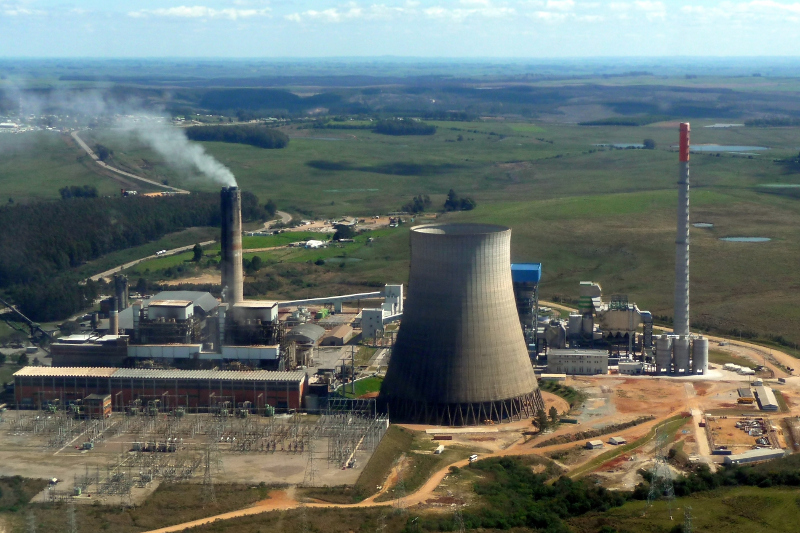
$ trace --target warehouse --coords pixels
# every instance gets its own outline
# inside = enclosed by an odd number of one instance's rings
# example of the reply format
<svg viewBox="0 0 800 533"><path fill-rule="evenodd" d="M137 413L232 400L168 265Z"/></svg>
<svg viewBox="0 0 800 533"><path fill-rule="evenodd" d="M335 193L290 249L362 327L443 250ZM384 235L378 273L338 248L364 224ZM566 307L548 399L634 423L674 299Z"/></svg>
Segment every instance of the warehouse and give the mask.
<svg viewBox="0 0 800 533"><path fill-rule="evenodd" d="M284 372L256 371L180 370L55 367L37 367L27 366L15 373L15 399L18 406L33 408L57 400L61 405L92 395L112 395L114 410L120 410L137 399L144 400L159 399L180 406L204 411L223 400L235 405L248 401L257 407L268 405L281 409L297 409L302 407L307 384L306 374L302 371Z"/></svg>
<svg viewBox="0 0 800 533"><path fill-rule="evenodd" d="M778 449L754 449L741 454L725 456L724 460L724 464L729 465L750 463L769 460L772 459L781 458L785 456L784 450Z"/></svg>
<svg viewBox="0 0 800 533"><path fill-rule="evenodd" d="M754 388L761 410L768 411L779 411L779 406L777 400L771 388L759 386Z"/></svg>
<svg viewBox="0 0 800 533"><path fill-rule="evenodd" d="M351 340L354 334L352 327L346 324L342 324L331 331L329 335L322 340L321 345L326 346L342 346Z"/></svg>

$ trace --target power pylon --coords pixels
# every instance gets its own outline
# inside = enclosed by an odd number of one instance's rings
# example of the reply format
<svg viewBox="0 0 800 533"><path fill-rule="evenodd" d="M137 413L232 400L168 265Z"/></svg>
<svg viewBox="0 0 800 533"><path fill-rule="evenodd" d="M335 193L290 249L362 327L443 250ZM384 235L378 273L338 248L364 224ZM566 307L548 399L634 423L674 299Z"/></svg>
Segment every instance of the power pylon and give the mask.
<svg viewBox="0 0 800 533"><path fill-rule="evenodd" d="M657 433L656 440L656 445L655 462L651 474L650 488L646 505L644 511L645 515L655 500L666 499L669 516L672 521L673 518L672 505L675 498L672 475L667 459L666 444L667 446L668 435L663 433Z"/></svg>
<svg viewBox="0 0 800 533"><path fill-rule="evenodd" d="M206 454L204 468L204 478L203 482L202 495L204 503L211 503L216 504L217 502L215 494L213 479L212 468L211 445L206 445Z"/></svg>

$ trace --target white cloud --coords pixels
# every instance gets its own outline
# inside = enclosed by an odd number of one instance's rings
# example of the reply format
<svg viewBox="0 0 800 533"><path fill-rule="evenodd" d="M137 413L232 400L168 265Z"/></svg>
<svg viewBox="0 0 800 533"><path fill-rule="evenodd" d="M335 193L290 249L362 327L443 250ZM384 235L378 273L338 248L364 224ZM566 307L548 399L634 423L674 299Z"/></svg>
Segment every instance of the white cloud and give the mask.
<svg viewBox="0 0 800 533"><path fill-rule="evenodd" d="M681 12L686 15L695 16L698 21L705 23L709 23L720 19L745 23L757 21L791 22L795 23L800 21L800 2L785 3L772 0L753 0L749 2L742 2L724 1L712 6L698 5L686 5L681 8Z"/></svg>
<svg viewBox="0 0 800 533"><path fill-rule="evenodd" d="M270 8L250 9L240 9L234 8L216 9L203 6L178 6L176 7L134 11L128 12L128 17L139 18L154 17L188 19L222 19L235 20L256 17L269 16Z"/></svg>
<svg viewBox="0 0 800 533"><path fill-rule="evenodd" d="M548 0L545 6L546 9L550 11L569 11L573 10L576 4L574 0Z"/></svg>
<svg viewBox="0 0 800 533"><path fill-rule="evenodd" d="M499 18L513 16L517 11L513 8L502 6L494 6L488 3L480 7L468 8L448 8L440 6L433 6L422 11L430 18L448 19L455 22L460 22L468 18L476 17L487 18Z"/></svg>
<svg viewBox="0 0 800 533"><path fill-rule="evenodd" d="M337 7L320 10L309 10L302 12L288 14L283 17L287 20L297 22L302 22L308 20L316 20L331 23L336 23L356 19L390 19L400 15L408 14L416 12L415 8L418 2L407 2L406 7L390 6L383 4L374 4L366 8L363 8L354 2L350 2L343 7Z"/></svg>

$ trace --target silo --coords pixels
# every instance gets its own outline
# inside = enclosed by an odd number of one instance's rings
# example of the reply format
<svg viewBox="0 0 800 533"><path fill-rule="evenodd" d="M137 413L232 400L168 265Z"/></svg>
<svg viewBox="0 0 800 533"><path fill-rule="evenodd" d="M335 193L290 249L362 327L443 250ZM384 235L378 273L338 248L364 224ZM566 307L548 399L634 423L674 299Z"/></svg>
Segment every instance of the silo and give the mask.
<svg viewBox="0 0 800 533"><path fill-rule="evenodd" d="M486 420L500 421L531 417L544 406L529 357L516 309L510 267L510 229L502 226L471 224L433 224L414 227L410 232L411 262L408 294L403 317L379 399L392 420L415 423L454 425L479 424Z"/></svg>
<svg viewBox="0 0 800 533"><path fill-rule="evenodd" d="M656 339L656 353L655 358L658 373L666 372L669 373L671 368L672 350L672 338L665 334Z"/></svg>
<svg viewBox="0 0 800 533"><path fill-rule="evenodd" d="M567 329L569 337L579 337L581 333L582 323L582 315L573 313L569 315L568 322L568 327Z"/></svg>
<svg viewBox="0 0 800 533"><path fill-rule="evenodd" d="M694 374L706 374L708 370L708 354L709 340L701 336L693 339L692 352L692 370Z"/></svg>
<svg viewBox="0 0 800 533"><path fill-rule="evenodd" d="M673 356L674 372L677 373L681 371L687 374L691 373L690 360L690 340L688 336L684 335L681 335L673 340Z"/></svg>

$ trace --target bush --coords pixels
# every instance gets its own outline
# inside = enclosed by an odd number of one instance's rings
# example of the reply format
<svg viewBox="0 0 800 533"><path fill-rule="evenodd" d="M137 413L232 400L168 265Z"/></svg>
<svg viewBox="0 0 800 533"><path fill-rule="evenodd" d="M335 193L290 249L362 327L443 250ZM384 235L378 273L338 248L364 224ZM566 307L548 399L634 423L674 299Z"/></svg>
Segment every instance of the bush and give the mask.
<svg viewBox="0 0 800 533"><path fill-rule="evenodd" d="M262 126L197 126L186 129L187 138L196 141L207 141L245 144L268 149L280 149L288 145L289 139L287 135L280 131Z"/></svg>

